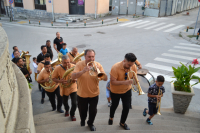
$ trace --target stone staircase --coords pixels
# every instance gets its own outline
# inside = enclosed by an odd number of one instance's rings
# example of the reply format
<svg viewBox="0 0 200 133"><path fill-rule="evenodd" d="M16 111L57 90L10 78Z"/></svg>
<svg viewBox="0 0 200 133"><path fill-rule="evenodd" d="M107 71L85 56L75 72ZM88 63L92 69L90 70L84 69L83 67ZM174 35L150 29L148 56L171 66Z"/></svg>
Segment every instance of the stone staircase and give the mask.
<svg viewBox="0 0 200 133"><path fill-rule="evenodd" d="M120 117L121 117L122 106L120 104L116 111L115 116L113 123L113 125L108 125L109 111L110 108L105 105L99 105L97 115L94 124L97 130L96 132L99 133L121 133L125 132L126 133L159 133L200 133L200 114L198 113L194 113L190 112L186 114L182 115L183 114L175 114L172 109L161 109L161 116L155 116L153 120L152 121L154 125L151 126L146 123L147 118L142 115L143 109L144 108L133 106L133 109L130 110L126 123L127 123L131 130L127 131L126 131L119 126ZM64 117L63 113L61 114L55 111L36 115L34 116L34 120L37 133L69 133L73 132L74 133L78 133L82 132L89 133L91 132L88 126L82 127L80 125L80 119L79 114L77 109L76 114L77 122L72 122L70 118L71 117Z"/></svg>
<svg viewBox="0 0 200 133"><path fill-rule="evenodd" d="M56 22L81 22L85 20L90 20L91 18L85 15L67 15L67 17L56 19Z"/></svg>

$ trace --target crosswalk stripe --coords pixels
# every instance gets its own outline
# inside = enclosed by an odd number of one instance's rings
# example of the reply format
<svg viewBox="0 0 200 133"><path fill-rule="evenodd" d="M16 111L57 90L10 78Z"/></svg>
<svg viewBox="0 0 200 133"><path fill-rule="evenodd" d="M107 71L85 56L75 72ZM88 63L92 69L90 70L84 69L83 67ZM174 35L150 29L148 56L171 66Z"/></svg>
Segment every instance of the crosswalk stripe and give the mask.
<svg viewBox="0 0 200 133"><path fill-rule="evenodd" d="M194 44L181 43L178 44L180 45L193 47L200 47L200 45Z"/></svg>
<svg viewBox="0 0 200 133"><path fill-rule="evenodd" d="M185 49L189 50L200 51L200 49L188 47L178 46L174 46L174 48Z"/></svg>
<svg viewBox="0 0 200 133"><path fill-rule="evenodd" d="M171 77L173 76L171 76L163 74L150 71L150 72L155 78L159 75L160 75L164 76L165 80L165 81L170 82L176 79ZM200 89L200 84L196 84L198 85L192 86L195 88ZM191 86L192 85L196 83L195 81L190 81Z"/></svg>
<svg viewBox="0 0 200 133"><path fill-rule="evenodd" d="M168 25L155 29L155 31L158 31L172 26L176 24L168 24Z"/></svg>
<svg viewBox="0 0 200 133"><path fill-rule="evenodd" d="M191 52L179 50L177 50L171 49L167 51L172 52L173 52L186 54L193 55L200 56L200 53Z"/></svg>
<svg viewBox="0 0 200 133"><path fill-rule="evenodd" d="M154 28L158 26L164 25L166 23L162 23L155 25L154 25L143 29L150 29Z"/></svg>
<svg viewBox="0 0 200 133"><path fill-rule="evenodd" d="M162 70L168 71L172 72L170 71L173 71L172 67L164 66L165 65L160 65L152 63L148 63L144 66L149 67Z"/></svg>
<svg viewBox="0 0 200 133"><path fill-rule="evenodd" d="M129 25L135 23L141 22L143 20L139 20L135 21L123 24L119 25L120 26L124 26Z"/></svg>
<svg viewBox="0 0 200 133"><path fill-rule="evenodd" d="M143 24L148 23L150 21L145 21L143 22L142 22L134 24L127 26L128 27L132 27Z"/></svg>
<svg viewBox="0 0 200 133"><path fill-rule="evenodd" d="M178 29L185 26L186 25L181 25L174 27L170 29L163 31L166 32L170 32L174 30Z"/></svg>
<svg viewBox="0 0 200 133"><path fill-rule="evenodd" d="M163 53L162 56L166 56L176 58L182 59L186 60L193 61L194 58L195 60L195 57L191 57L178 55L174 54Z"/></svg>
<svg viewBox="0 0 200 133"><path fill-rule="evenodd" d="M158 22L150 22L150 23L142 25L143 26L134 27L137 28L142 28L147 26L150 25L157 23Z"/></svg>
<svg viewBox="0 0 200 133"><path fill-rule="evenodd" d="M185 65L188 63L186 62L185 62L174 60L162 58L160 58L158 57L153 60L158 61L168 63L179 65L181 65L180 62ZM196 65L195 67L200 67L200 65ZM189 65L192 63L188 64Z"/></svg>

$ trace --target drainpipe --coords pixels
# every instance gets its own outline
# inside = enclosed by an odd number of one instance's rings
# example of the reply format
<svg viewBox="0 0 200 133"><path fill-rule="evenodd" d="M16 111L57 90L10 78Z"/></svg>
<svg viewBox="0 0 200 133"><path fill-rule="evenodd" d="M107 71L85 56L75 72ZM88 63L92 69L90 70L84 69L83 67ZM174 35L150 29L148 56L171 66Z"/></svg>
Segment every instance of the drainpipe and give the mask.
<svg viewBox="0 0 200 133"><path fill-rule="evenodd" d="M95 0L95 20L97 17L97 0Z"/></svg>
<svg viewBox="0 0 200 133"><path fill-rule="evenodd" d="M54 13L53 0L52 1L52 14L53 22L55 22Z"/></svg>

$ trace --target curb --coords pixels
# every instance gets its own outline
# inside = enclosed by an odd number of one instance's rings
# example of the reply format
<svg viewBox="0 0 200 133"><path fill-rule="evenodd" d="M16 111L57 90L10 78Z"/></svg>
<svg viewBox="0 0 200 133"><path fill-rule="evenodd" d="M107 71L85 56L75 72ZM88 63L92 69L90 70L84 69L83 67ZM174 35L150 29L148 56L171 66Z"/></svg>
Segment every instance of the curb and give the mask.
<svg viewBox="0 0 200 133"><path fill-rule="evenodd" d="M54 26L47 26L39 25L33 24L35 25L26 24L22 24L12 23L14 24L22 26L23 25L35 27L39 27L50 28L56 28L60 29L58 28L65 29L72 29L87 28L91 28L102 27L107 26L116 25L120 23L123 23L121 22L113 22L115 23L105 24L90 26L67 26L69 27L65 26L60 26L62 27ZM134 21L135 21L145 18L145 16L141 16L141 17L135 19ZM3 21L6 22L8 21Z"/></svg>
<svg viewBox="0 0 200 133"><path fill-rule="evenodd" d="M192 43L200 45L200 41L197 40L193 38L189 38L187 33L184 31L180 31L179 35L181 35L183 39L184 39Z"/></svg>

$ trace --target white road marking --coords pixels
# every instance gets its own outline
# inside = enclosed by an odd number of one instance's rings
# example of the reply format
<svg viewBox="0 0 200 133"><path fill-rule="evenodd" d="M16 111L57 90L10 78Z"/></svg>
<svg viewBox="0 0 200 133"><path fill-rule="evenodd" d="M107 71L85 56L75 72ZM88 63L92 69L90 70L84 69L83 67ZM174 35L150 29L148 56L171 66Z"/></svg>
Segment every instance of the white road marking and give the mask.
<svg viewBox="0 0 200 133"><path fill-rule="evenodd" d="M200 45L194 44L183 43L179 43L179 45L187 46L194 47L199 47L200 49Z"/></svg>
<svg viewBox="0 0 200 133"><path fill-rule="evenodd" d="M176 58L182 59L186 60L193 61L194 58L195 60L195 57L191 57L178 55L174 54L163 53L162 56L166 56Z"/></svg>
<svg viewBox="0 0 200 133"><path fill-rule="evenodd" d="M193 55L200 56L200 53L191 52L179 50L177 50L171 49L167 51L172 52L185 54Z"/></svg>
<svg viewBox="0 0 200 133"><path fill-rule="evenodd" d="M170 29L163 31L166 32L170 32L174 30L178 29L185 26L186 25L181 25L174 27Z"/></svg>
<svg viewBox="0 0 200 133"><path fill-rule="evenodd" d="M128 27L134 27L135 26L144 24L149 22L150 21L146 21L142 22L134 24L127 26Z"/></svg>
<svg viewBox="0 0 200 133"><path fill-rule="evenodd" d="M141 28L154 24L158 22L150 22L150 23L142 25L143 26L134 27L137 28Z"/></svg>
<svg viewBox="0 0 200 133"><path fill-rule="evenodd" d="M166 23L161 23L156 25L154 25L143 29L151 29L165 24Z"/></svg>
<svg viewBox="0 0 200 133"><path fill-rule="evenodd" d="M123 24L119 25L120 26L124 26L129 25L135 23L141 22L143 20L139 20L135 21Z"/></svg>
<svg viewBox="0 0 200 133"><path fill-rule="evenodd" d="M183 49L189 50L200 51L200 49L196 48L187 47L179 46L174 46L174 48Z"/></svg>
<svg viewBox="0 0 200 133"><path fill-rule="evenodd" d="M172 26L176 24L168 24L168 25L155 29L155 31L160 31L161 30Z"/></svg>

